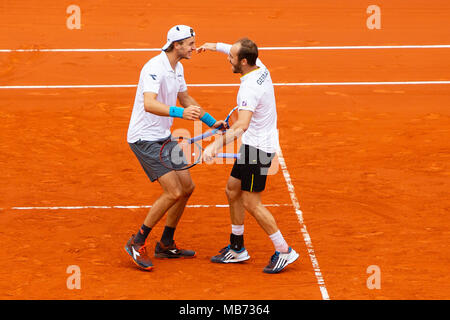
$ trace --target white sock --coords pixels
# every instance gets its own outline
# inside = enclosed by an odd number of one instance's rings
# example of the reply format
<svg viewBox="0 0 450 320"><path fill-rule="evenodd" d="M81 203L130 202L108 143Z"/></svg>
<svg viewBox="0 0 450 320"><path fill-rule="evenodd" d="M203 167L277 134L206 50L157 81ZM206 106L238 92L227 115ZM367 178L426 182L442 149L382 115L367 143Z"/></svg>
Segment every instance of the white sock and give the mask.
<svg viewBox="0 0 450 320"><path fill-rule="evenodd" d="M232 226L232 234L237 235L243 235L244 233L244 225L233 225L232 223L231 228Z"/></svg>
<svg viewBox="0 0 450 320"><path fill-rule="evenodd" d="M278 231L271 235L269 235L269 236L273 243L276 251L283 253L284 253L288 252L289 248L288 244L287 243L283 237L280 231L278 229Z"/></svg>

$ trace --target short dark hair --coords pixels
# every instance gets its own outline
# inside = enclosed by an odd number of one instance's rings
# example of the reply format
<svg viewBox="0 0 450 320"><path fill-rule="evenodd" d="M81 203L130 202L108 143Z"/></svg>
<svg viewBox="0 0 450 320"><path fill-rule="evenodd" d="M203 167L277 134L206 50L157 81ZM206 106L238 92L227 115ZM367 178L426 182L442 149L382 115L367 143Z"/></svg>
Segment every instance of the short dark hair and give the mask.
<svg viewBox="0 0 450 320"><path fill-rule="evenodd" d="M164 51L168 53L172 51L173 51L175 43L183 44L184 40L178 40L180 41L175 41L170 44L168 48L164 50Z"/></svg>
<svg viewBox="0 0 450 320"><path fill-rule="evenodd" d="M258 48L256 44L251 40L247 38L243 38L241 39L236 42L241 44L238 54L238 60L240 61L245 58L250 66L254 66L258 57Z"/></svg>

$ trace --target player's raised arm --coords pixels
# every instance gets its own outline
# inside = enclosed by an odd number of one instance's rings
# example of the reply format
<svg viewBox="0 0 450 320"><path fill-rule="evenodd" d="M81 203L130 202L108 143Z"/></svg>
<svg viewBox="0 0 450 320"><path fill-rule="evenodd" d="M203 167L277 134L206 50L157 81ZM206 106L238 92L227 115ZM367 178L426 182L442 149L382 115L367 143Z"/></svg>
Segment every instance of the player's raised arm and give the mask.
<svg viewBox="0 0 450 320"><path fill-rule="evenodd" d="M232 45L219 42L217 43L212 43L206 42L208 43L205 43L201 46L197 48L197 53L201 53L207 51L216 51L221 52L227 54L229 54Z"/></svg>
<svg viewBox="0 0 450 320"><path fill-rule="evenodd" d="M200 53L208 51L216 51L216 43L204 43L204 44L197 48L197 53Z"/></svg>
<svg viewBox="0 0 450 320"><path fill-rule="evenodd" d="M197 48L197 53L200 53L208 51L216 51L221 52L225 54L230 55L230 51L232 47L232 45L224 43L219 42L215 43L211 43L207 42L208 43L205 43L201 46ZM256 65L259 67L266 67L258 57L256 60ZM228 58L232 59L232 56Z"/></svg>

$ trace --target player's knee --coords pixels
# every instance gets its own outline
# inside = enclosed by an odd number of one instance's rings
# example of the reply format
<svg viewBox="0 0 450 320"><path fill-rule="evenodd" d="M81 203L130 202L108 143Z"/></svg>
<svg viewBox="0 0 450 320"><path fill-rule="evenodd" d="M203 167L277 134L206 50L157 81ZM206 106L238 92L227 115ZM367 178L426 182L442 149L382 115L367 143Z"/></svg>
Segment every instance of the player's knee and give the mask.
<svg viewBox="0 0 450 320"><path fill-rule="evenodd" d="M229 200L233 200L239 197L240 193L240 190L238 190L231 188L227 185L225 191L226 195Z"/></svg>
<svg viewBox="0 0 450 320"><path fill-rule="evenodd" d="M244 202L243 204L246 211L247 211L252 215L254 216L257 212L257 205L256 205L253 203Z"/></svg>
<svg viewBox="0 0 450 320"><path fill-rule="evenodd" d="M228 188L228 185L225 190L226 195L228 199L232 199L233 197L233 191Z"/></svg>
<svg viewBox="0 0 450 320"><path fill-rule="evenodd" d="M174 188L166 193L167 197L172 201L177 201L182 198L184 194L182 189L180 188Z"/></svg>
<svg viewBox="0 0 450 320"><path fill-rule="evenodd" d="M251 214L254 215L257 211L257 207L258 209L259 202L252 198L244 195L243 198L243 205L246 210Z"/></svg>
<svg viewBox="0 0 450 320"><path fill-rule="evenodd" d="M188 187L184 188L183 192L183 196L186 197L190 197L194 191L195 189L195 184L193 183Z"/></svg>

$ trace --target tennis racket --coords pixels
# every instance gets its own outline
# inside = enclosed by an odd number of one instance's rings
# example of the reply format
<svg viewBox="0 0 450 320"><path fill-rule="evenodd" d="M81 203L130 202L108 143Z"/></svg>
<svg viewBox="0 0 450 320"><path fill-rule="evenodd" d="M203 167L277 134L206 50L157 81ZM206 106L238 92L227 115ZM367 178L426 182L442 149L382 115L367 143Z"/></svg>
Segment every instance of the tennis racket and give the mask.
<svg viewBox="0 0 450 320"><path fill-rule="evenodd" d="M214 135L220 131L224 131L228 129L237 121L238 117L238 106L235 106L229 113L225 119L226 126L225 127L222 125L219 127L192 138L192 142L194 142L202 140L211 136Z"/></svg>
<svg viewBox="0 0 450 320"><path fill-rule="evenodd" d="M231 127L238 117L238 107L235 107L230 111L225 120L226 125L206 132L193 138L179 137L172 137L162 144L159 155L161 163L167 168L179 171L191 168L200 162L202 158L202 153L203 149L197 142L213 135L220 131L224 132L227 129ZM229 153L219 153L214 157L219 158L239 158L239 154Z"/></svg>

